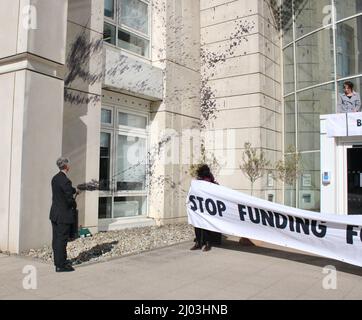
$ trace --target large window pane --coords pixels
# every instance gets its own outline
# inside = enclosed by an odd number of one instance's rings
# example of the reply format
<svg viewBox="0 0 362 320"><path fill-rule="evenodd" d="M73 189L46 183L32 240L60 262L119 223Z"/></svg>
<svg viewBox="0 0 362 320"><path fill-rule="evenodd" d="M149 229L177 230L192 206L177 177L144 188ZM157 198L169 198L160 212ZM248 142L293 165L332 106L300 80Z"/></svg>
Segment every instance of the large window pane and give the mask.
<svg viewBox="0 0 362 320"><path fill-rule="evenodd" d="M295 187L290 187L292 186L285 185L284 194L284 204L287 205L285 206L296 207L296 191Z"/></svg>
<svg viewBox="0 0 362 320"><path fill-rule="evenodd" d="M331 13L332 11L331 0L303 0L301 1L295 1L295 8L296 30L296 39L318 28L331 23Z"/></svg>
<svg viewBox="0 0 362 320"><path fill-rule="evenodd" d="M284 0L282 5L281 16L281 26L283 34L283 45L285 45L289 43L293 40L293 24L292 5L292 1L288 0Z"/></svg>
<svg viewBox="0 0 362 320"><path fill-rule="evenodd" d="M127 113L119 112L119 117L118 119L119 125L123 125L125 126L137 128L146 129L147 123L147 118L143 116L140 116L132 114Z"/></svg>
<svg viewBox="0 0 362 320"><path fill-rule="evenodd" d="M144 215L146 214L146 197L138 196L129 196L127 197L115 197L114 200L114 210L113 212L114 218L125 217Z"/></svg>
<svg viewBox="0 0 362 320"><path fill-rule="evenodd" d="M139 0L119 0L120 7L119 24L123 24L131 28L141 32L148 35L148 4L145 3Z"/></svg>
<svg viewBox="0 0 362 320"><path fill-rule="evenodd" d="M330 84L301 92L297 94L298 116L298 151L305 151L320 150L320 114L328 114L335 113L335 103L334 84Z"/></svg>
<svg viewBox="0 0 362 320"><path fill-rule="evenodd" d="M107 23L104 23L103 40L108 43L115 45L116 43L116 27Z"/></svg>
<svg viewBox="0 0 362 320"><path fill-rule="evenodd" d="M337 24L337 30L336 37L337 47L336 51L337 61L337 77L340 78L362 73L362 18L360 15L359 17L342 22Z"/></svg>
<svg viewBox="0 0 362 320"><path fill-rule="evenodd" d="M102 109L101 112L101 122L105 124L111 124L112 122L112 111L107 109Z"/></svg>
<svg viewBox="0 0 362 320"><path fill-rule="evenodd" d="M111 151L110 153L111 143L111 137L110 133L101 132L100 141L100 162L99 179L100 187L99 185L100 190L109 190L110 188L110 157Z"/></svg>
<svg viewBox="0 0 362 320"><path fill-rule="evenodd" d="M284 94L287 94L294 91L294 84L295 86L294 77L294 52L293 45L289 45L283 52L284 70L283 72L284 76Z"/></svg>
<svg viewBox="0 0 362 320"><path fill-rule="evenodd" d="M284 119L285 123L284 125L285 129L285 150L296 147L296 135L295 114L295 102L294 93L293 95L286 97L284 101L285 115Z"/></svg>
<svg viewBox="0 0 362 320"><path fill-rule="evenodd" d="M291 180L285 182L284 187L284 201L285 205L293 207L296 207L296 178L295 177L293 182L293 179L289 179ZM287 163L292 163L295 158L295 153L292 154L288 153L290 154L285 154L285 159L283 160Z"/></svg>
<svg viewBox="0 0 362 320"><path fill-rule="evenodd" d="M104 3L104 15L109 18L114 19L114 0L105 0Z"/></svg>
<svg viewBox="0 0 362 320"><path fill-rule="evenodd" d="M149 54L149 41L147 40L132 34L125 30L119 28L118 33L118 46L122 48L143 56L148 56Z"/></svg>
<svg viewBox="0 0 362 320"><path fill-rule="evenodd" d="M324 29L300 40L296 42L297 75L297 85L298 89L303 88L334 79L334 73L333 42L333 38L332 29Z"/></svg>
<svg viewBox="0 0 362 320"><path fill-rule="evenodd" d="M362 12L362 0L335 0L335 3L337 15L337 20L343 19L356 14Z"/></svg>
<svg viewBox="0 0 362 320"><path fill-rule="evenodd" d="M99 198L98 215L99 219L112 218L112 198L110 197L101 197Z"/></svg>
<svg viewBox="0 0 362 320"><path fill-rule="evenodd" d="M309 210L316 211L320 211L320 152L315 152L311 153L301 153L301 162L302 172L300 176L299 183L299 208Z"/></svg>
<svg viewBox="0 0 362 320"><path fill-rule="evenodd" d="M117 190L121 191L130 190L145 190L146 184L146 141L144 138L124 135L118 135L117 158Z"/></svg>

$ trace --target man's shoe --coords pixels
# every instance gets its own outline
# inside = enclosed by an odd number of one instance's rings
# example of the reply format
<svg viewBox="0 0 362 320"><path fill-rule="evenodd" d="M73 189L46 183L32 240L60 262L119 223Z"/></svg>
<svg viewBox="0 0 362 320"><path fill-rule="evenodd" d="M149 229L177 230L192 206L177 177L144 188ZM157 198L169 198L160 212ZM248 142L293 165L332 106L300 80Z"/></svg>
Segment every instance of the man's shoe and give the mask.
<svg viewBox="0 0 362 320"><path fill-rule="evenodd" d="M192 248L189 249L191 250L196 250L201 249L201 246L196 242Z"/></svg>
<svg viewBox="0 0 362 320"><path fill-rule="evenodd" d="M202 250L202 251L206 252L211 250L211 246L210 243L206 243L206 244Z"/></svg>
<svg viewBox="0 0 362 320"><path fill-rule="evenodd" d="M75 270L72 266L68 265L64 267L56 267L56 272L71 272Z"/></svg>

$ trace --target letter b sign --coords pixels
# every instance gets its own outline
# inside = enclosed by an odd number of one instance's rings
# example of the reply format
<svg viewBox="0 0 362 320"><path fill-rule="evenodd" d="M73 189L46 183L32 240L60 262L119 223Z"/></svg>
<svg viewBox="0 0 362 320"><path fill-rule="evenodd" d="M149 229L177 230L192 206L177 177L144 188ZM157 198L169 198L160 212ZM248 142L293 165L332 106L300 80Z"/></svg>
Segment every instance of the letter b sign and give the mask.
<svg viewBox="0 0 362 320"><path fill-rule="evenodd" d="M362 120L361 119L357 119L357 127L361 127L362 125Z"/></svg>

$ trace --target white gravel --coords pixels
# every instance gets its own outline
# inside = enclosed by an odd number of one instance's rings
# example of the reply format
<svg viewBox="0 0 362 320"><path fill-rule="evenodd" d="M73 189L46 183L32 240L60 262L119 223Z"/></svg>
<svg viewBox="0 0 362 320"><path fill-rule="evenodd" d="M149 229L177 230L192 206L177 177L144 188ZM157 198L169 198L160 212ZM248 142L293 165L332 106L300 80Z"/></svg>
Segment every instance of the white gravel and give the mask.
<svg viewBox="0 0 362 320"><path fill-rule="evenodd" d="M169 225L127 229L116 231L100 232L95 234L91 237L84 238L80 238L68 243L67 248L68 259L74 265L82 264L87 262L104 261L112 258L130 254L138 253L152 249L166 246L194 239L194 230L193 226L186 224L171 224ZM22 255L34 258L40 259L47 263L53 263L53 253L51 247L46 246L40 249L32 249L26 252L22 253Z"/></svg>

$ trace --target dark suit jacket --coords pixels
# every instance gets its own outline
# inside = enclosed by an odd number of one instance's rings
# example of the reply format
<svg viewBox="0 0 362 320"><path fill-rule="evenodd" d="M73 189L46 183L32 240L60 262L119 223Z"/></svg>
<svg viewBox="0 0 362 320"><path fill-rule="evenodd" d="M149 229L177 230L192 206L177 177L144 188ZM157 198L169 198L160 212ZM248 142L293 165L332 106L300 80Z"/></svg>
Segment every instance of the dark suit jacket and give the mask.
<svg viewBox="0 0 362 320"><path fill-rule="evenodd" d="M72 224L75 220L75 215L74 210L76 207L76 203L72 195L76 193L76 189L72 187L72 182L68 178L65 173L61 171L53 177L51 182L52 190L52 204L50 212L50 220L57 223Z"/></svg>

